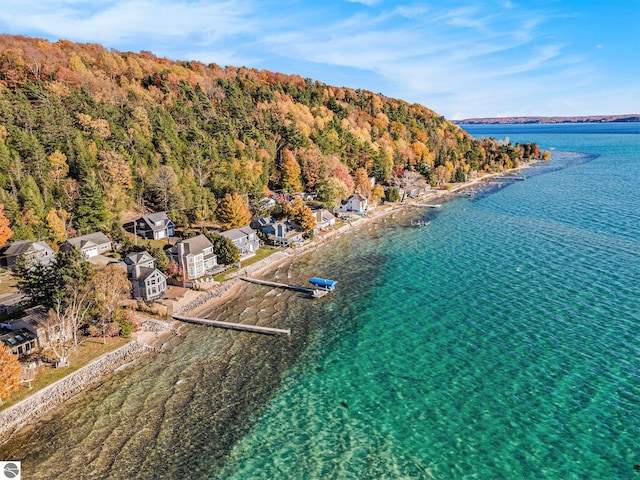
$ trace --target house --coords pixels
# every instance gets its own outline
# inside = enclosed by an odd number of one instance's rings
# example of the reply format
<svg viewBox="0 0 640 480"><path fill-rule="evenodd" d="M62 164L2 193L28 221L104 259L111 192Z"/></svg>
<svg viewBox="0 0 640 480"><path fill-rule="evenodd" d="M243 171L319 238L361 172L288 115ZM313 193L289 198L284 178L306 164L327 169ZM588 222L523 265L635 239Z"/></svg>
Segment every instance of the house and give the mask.
<svg viewBox="0 0 640 480"><path fill-rule="evenodd" d="M47 326L49 321L48 312L46 308L42 306L36 306L24 310L23 315L19 318L9 320L4 323L0 323L0 328L7 330L16 331L26 330L32 334L35 338L39 347L46 347L52 340L49 335L52 333L48 331Z"/></svg>
<svg viewBox="0 0 640 480"><path fill-rule="evenodd" d="M14 355L26 355L37 348L37 340L36 335L25 328L22 328L17 330L10 330L5 333L0 334L0 342L4 343Z"/></svg>
<svg viewBox="0 0 640 480"><path fill-rule="evenodd" d="M314 230L314 233L324 230L335 224L336 220L335 216L327 209L318 209L312 212L316 221L316 226Z"/></svg>
<svg viewBox="0 0 640 480"><path fill-rule="evenodd" d="M133 223L134 233L143 238L152 240L163 239L174 235L174 223L170 220L165 212L157 212L140 217Z"/></svg>
<svg viewBox="0 0 640 480"><path fill-rule="evenodd" d="M335 210L338 212L355 212L359 214L366 214L367 210L368 204L367 198L359 194L355 194L350 197L340 206Z"/></svg>
<svg viewBox="0 0 640 480"><path fill-rule="evenodd" d="M5 246L0 252L0 266L10 269L15 269L17 259L21 257L31 264L35 264L46 265L55 259L55 252L46 242L42 241L36 242L24 240L18 240Z"/></svg>
<svg viewBox="0 0 640 480"><path fill-rule="evenodd" d="M221 233L221 235L231 240L238 249L240 253L240 259L246 258L255 255L255 253L258 249L260 245L260 241L254 229L249 226L233 229Z"/></svg>
<svg viewBox="0 0 640 480"><path fill-rule="evenodd" d="M127 255L124 261L127 266L128 277L131 282L133 287L132 292L134 298L148 301L156 299L162 296L167 288L167 277L159 270L154 267L154 258L146 251L140 252L132 252Z"/></svg>
<svg viewBox="0 0 640 480"><path fill-rule="evenodd" d="M88 259L89 258L106 253L112 250L112 242L102 231L68 239L59 247L63 251L68 251L74 247L79 249L83 257Z"/></svg>
<svg viewBox="0 0 640 480"><path fill-rule="evenodd" d="M213 245L209 239L201 234L192 238L181 241L167 251L169 256L172 261L176 261L183 272L185 280L192 280L204 276L207 271L213 269L217 264L217 258L213 251Z"/></svg>
<svg viewBox="0 0 640 480"><path fill-rule="evenodd" d="M304 232L298 229L296 224L289 220L274 223L274 233L269 235L268 238L275 246L282 246L289 247L293 245L299 245L303 240Z"/></svg>
<svg viewBox="0 0 640 480"><path fill-rule="evenodd" d="M267 235L272 234L276 231L274 226L277 221L273 217L268 217L255 217L251 220L250 227L256 230L258 230Z"/></svg>

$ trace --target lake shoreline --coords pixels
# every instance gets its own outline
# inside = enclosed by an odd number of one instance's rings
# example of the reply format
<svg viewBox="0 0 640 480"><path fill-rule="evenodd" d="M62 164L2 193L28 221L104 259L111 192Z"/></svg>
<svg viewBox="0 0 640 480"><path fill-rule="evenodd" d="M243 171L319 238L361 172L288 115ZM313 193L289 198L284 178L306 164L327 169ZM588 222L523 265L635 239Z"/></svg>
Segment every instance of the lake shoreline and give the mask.
<svg viewBox="0 0 640 480"><path fill-rule="evenodd" d="M512 170L488 174L464 183L454 184L449 190L431 190L416 200L411 200L404 204L395 204L380 207L368 216L359 216L339 227L322 233L301 247L277 252L254 264L235 272L235 278L228 280L212 289L189 298L187 303L178 307L176 313L206 317L229 301L240 297L248 285L237 277L242 275L263 278L266 273L277 269L284 264L325 246L331 239L374 222L386 216L415 206L411 204L436 204L441 200L448 200L464 190L484 184L488 181L534 165L533 161ZM56 401L49 404L46 409L38 407L30 407L38 396L44 393L49 387L39 391L0 413L17 410L22 411L21 420L11 423L10 433L0 432L0 445L6 442L22 428L34 425L46 414L63 404L67 400L101 382L116 370L135 362L135 358L127 357L126 361L111 361L107 358L100 357L84 366L83 371L92 371L90 382L73 382L73 374L65 377L55 384ZM187 325L177 320L166 321L149 318L163 326L155 331L146 329L133 335L134 343L140 346L140 353L164 351L172 338L183 335L179 331ZM108 369L104 367L105 360L109 364ZM117 350L111 353L118 357ZM64 385L72 385L67 389Z"/></svg>

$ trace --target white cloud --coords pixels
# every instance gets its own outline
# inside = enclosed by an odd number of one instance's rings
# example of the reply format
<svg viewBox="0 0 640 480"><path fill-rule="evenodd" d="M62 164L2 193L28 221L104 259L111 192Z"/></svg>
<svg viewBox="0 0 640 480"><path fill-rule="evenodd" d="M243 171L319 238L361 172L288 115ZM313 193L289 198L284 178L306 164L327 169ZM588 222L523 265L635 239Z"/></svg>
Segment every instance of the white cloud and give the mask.
<svg viewBox="0 0 640 480"><path fill-rule="evenodd" d="M382 0L347 0L370 8L345 8L345 0L331 0L313 5L308 2L265 0L61 0L57 1L5 0L0 11L0 28L12 33L97 43L122 50L150 50L158 55L178 59L194 59L226 65L241 65L309 76L325 82L367 89L421 103L445 115L467 113L471 116L490 115L500 112L542 114L561 105L578 105L579 89L603 89L607 82L596 77L597 67L586 52L576 53L574 42L561 38L565 31L557 26L550 28L554 20L568 15L558 10L539 10L506 0L495 2L460 0L453 9L445 2L419 0L387 6Z"/></svg>

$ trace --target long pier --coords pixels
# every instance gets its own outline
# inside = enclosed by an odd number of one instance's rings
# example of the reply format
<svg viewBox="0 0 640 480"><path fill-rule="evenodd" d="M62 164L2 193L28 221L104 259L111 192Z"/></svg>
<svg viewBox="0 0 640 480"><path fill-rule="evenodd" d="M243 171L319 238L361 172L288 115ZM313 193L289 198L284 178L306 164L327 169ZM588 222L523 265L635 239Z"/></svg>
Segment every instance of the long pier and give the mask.
<svg viewBox="0 0 640 480"><path fill-rule="evenodd" d="M287 289L313 294L315 289L307 287L297 285L287 284L269 281L247 277L242 276L238 278L244 281L261 285Z"/></svg>
<svg viewBox="0 0 640 480"><path fill-rule="evenodd" d="M261 326L219 321L179 315L173 315L174 319L185 322L223 328L265 334L285 336L283 335L291 336L291 329L281 329Z"/></svg>

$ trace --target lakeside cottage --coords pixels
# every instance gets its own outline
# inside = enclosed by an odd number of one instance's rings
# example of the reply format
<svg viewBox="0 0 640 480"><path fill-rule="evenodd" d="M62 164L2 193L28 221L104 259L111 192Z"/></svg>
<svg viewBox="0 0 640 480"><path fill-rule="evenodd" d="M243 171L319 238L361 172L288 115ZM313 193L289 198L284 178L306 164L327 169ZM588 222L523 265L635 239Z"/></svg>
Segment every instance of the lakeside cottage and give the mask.
<svg viewBox="0 0 640 480"><path fill-rule="evenodd" d="M48 314L47 309L41 306L37 306L26 309L21 317L5 321L0 323L0 340L4 342L10 348L14 354L21 355L30 353L35 349L39 347L45 347L50 343L49 332L47 328L48 320Z"/></svg>
<svg viewBox="0 0 640 480"><path fill-rule="evenodd" d="M15 269L17 260L22 257L31 265L39 264L44 266L54 260L55 256L55 252L46 242L42 241L37 242L26 240L18 240L10 244L3 246L0 250L0 266L10 270Z"/></svg>
<svg viewBox="0 0 640 480"><path fill-rule="evenodd" d="M157 212L152 214L144 215L133 222L133 230L136 235L146 239L155 240L167 238L174 235L174 223L170 220L165 212Z"/></svg>
<svg viewBox="0 0 640 480"><path fill-rule="evenodd" d="M221 235L231 240L238 249L240 254L240 260L254 255L259 248L260 242L255 230L249 226L233 229L221 232Z"/></svg>
<svg viewBox="0 0 640 480"><path fill-rule="evenodd" d="M349 197L341 206L337 207L336 212L354 212L362 215L366 214L368 207L368 202L367 198L360 194L356 194Z"/></svg>
<svg viewBox="0 0 640 480"><path fill-rule="evenodd" d="M112 242L102 231L68 239L60 245L60 249L63 251L68 251L72 248L78 248L84 258L88 259L112 251Z"/></svg>
<svg viewBox="0 0 640 480"><path fill-rule="evenodd" d="M124 261L127 266L128 277L132 285L132 294L133 298L148 301L154 300L162 296L167 288L167 277L159 270L155 266L154 258L145 250L140 252L132 252L127 255Z"/></svg>
<svg viewBox="0 0 640 480"><path fill-rule="evenodd" d="M166 251L170 259L177 262L182 271L184 276L184 280L193 280L202 277L217 265L217 257L213 251L213 245L209 239L201 234L192 238L181 241L171 248Z"/></svg>
<svg viewBox="0 0 640 480"><path fill-rule="evenodd" d="M323 208L313 211L314 217L316 221L316 226L314 229L314 234L319 232L327 229L332 226L336 223L336 217L328 210Z"/></svg>

